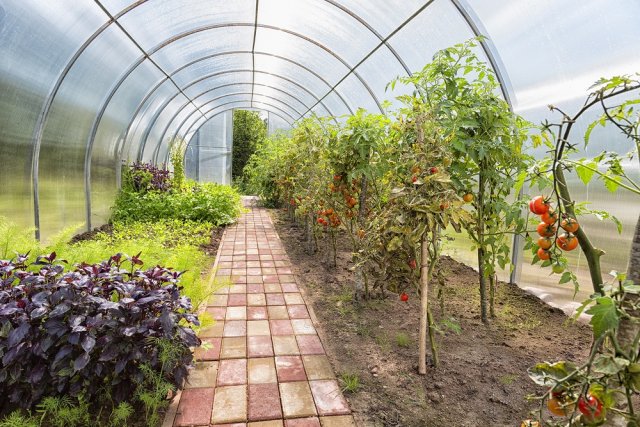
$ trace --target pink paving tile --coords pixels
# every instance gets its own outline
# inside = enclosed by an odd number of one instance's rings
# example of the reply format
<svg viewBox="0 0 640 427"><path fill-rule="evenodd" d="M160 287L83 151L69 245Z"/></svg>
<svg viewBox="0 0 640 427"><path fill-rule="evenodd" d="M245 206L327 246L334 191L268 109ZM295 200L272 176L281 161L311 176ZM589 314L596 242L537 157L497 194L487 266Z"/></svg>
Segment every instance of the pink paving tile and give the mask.
<svg viewBox="0 0 640 427"><path fill-rule="evenodd" d="M226 308L224 307L208 307L206 310L207 313L211 315L213 319L218 320L224 320L225 318L226 312Z"/></svg>
<svg viewBox="0 0 640 427"><path fill-rule="evenodd" d="M247 290L246 288L247 293L263 293L265 292L265 288L263 284L247 284Z"/></svg>
<svg viewBox="0 0 640 427"><path fill-rule="evenodd" d="M290 320L269 320L272 335L290 335L295 334Z"/></svg>
<svg viewBox="0 0 640 427"><path fill-rule="evenodd" d="M292 293L290 292L299 292L299 289L296 283L283 283L281 284L282 292Z"/></svg>
<svg viewBox="0 0 640 427"><path fill-rule="evenodd" d="M282 413L278 385L277 383L271 383L267 384L253 384L249 385L249 400L248 417L250 421L256 421L278 419L282 419Z"/></svg>
<svg viewBox="0 0 640 427"><path fill-rule="evenodd" d="M278 382L302 381L306 381L307 379L301 356L277 356L275 359Z"/></svg>
<svg viewBox="0 0 640 427"><path fill-rule="evenodd" d="M258 249L247 249L246 251L247 255L259 254L258 253Z"/></svg>
<svg viewBox="0 0 640 427"><path fill-rule="evenodd" d="M272 306L285 305L285 300L283 294L277 293L268 293L270 294L266 294L266 299L267 305Z"/></svg>
<svg viewBox="0 0 640 427"><path fill-rule="evenodd" d="M247 299L245 294L230 294L228 300L228 306L246 306L247 304Z"/></svg>
<svg viewBox="0 0 640 427"><path fill-rule="evenodd" d="M218 371L217 386L241 385L247 383L247 359L229 359L220 361Z"/></svg>
<svg viewBox="0 0 640 427"><path fill-rule="evenodd" d="M297 344L301 355L325 354L324 350L319 338L317 335L296 335Z"/></svg>
<svg viewBox="0 0 640 427"><path fill-rule="evenodd" d="M231 271L231 275L234 276L242 276L247 274L247 270L244 268L233 268Z"/></svg>
<svg viewBox="0 0 640 427"><path fill-rule="evenodd" d="M340 415L349 414L350 412L347 402L341 392L336 380L319 380L317 381L310 381L310 385L312 393L319 415Z"/></svg>
<svg viewBox="0 0 640 427"><path fill-rule="evenodd" d="M195 349L195 356L196 360L203 360L207 361L212 360L218 360L220 357L222 338L203 338L202 341L204 345L199 347Z"/></svg>
<svg viewBox="0 0 640 427"><path fill-rule="evenodd" d="M277 274L280 275L291 275L292 273L292 272L291 268L287 267L283 267L281 268L277 268Z"/></svg>
<svg viewBox="0 0 640 427"><path fill-rule="evenodd" d="M246 274L250 276L257 276L262 275L262 269L259 267L255 268L247 268L247 272Z"/></svg>
<svg viewBox="0 0 640 427"><path fill-rule="evenodd" d="M271 268L275 267L275 262L273 261L264 261L260 262L261 267L266 268Z"/></svg>
<svg viewBox="0 0 640 427"><path fill-rule="evenodd" d="M277 275L263 275L262 278L263 282L266 283L280 283L280 281Z"/></svg>
<svg viewBox="0 0 640 427"><path fill-rule="evenodd" d="M210 420L214 396L214 388L195 388L193 389L185 389L182 392L174 426L208 425Z"/></svg>
<svg viewBox="0 0 640 427"><path fill-rule="evenodd" d="M246 257L247 261L257 261L261 260L260 256L256 254L251 254L253 255L246 255Z"/></svg>
<svg viewBox="0 0 640 427"><path fill-rule="evenodd" d="M267 255L260 255L259 257L260 261L273 261L273 256L269 254L265 254Z"/></svg>
<svg viewBox="0 0 640 427"><path fill-rule="evenodd" d="M212 424L211 427L247 427L247 424L245 423L235 423L231 424Z"/></svg>
<svg viewBox="0 0 640 427"><path fill-rule="evenodd" d="M239 269L244 269L246 268L248 263L245 261L236 261L232 262L232 268Z"/></svg>
<svg viewBox="0 0 640 427"><path fill-rule="evenodd" d="M320 420L316 417L309 418L305 418L291 419L285 420L285 427L321 427Z"/></svg>
<svg viewBox="0 0 640 427"><path fill-rule="evenodd" d="M249 268L256 268L261 267L261 265L260 261L247 261L246 263L246 267Z"/></svg>
<svg viewBox="0 0 640 427"><path fill-rule="evenodd" d="M286 307L289 313L290 318L293 319L297 319L310 318L309 314L305 305L291 305Z"/></svg>
<svg viewBox="0 0 640 427"><path fill-rule="evenodd" d="M263 306L249 306L251 307L247 307L247 319L250 320L266 320L268 316L267 309L267 307Z"/></svg>
<svg viewBox="0 0 640 427"><path fill-rule="evenodd" d="M271 338L270 336L247 336L248 353L248 357L254 358L255 357L266 357L273 356L274 354Z"/></svg>
<svg viewBox="0 0 640 427"><path fill-rule="evenodd" d="M246 336L247 330L247 322L244 320L233 320L225 322L223 337L239 337ZM304 353L307 354L312 354L310 353Z"/></svg>

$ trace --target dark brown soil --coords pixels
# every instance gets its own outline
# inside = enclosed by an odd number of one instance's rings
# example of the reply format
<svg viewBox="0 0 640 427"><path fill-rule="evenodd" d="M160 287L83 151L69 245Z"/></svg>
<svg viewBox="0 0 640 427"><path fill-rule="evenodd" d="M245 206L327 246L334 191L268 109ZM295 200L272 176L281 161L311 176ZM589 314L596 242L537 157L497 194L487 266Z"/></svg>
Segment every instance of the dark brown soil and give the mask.
<svg viewBox="0 0 640 427"><path fill-rule="evenodd" d="M459 333L447 328L438 336L440 367L430 367L426 376L417 375L418 345L418 300L412 293L409 302L403 303L393 294L385 300L374 300L358 305L352 302L351 293L353 274L349 269L351 256L346 239L339 241L338 264L335 269L322 264L323 254L307 255L302 229L292 223L280 212L272 211L277 230L285 246L300 284L320 323L320 333L337 375L356 374L361 384L359 391L346 394L359 426L413 426L417 427L518 426L538 404L526 400L526 396L542 391L528 379L526 370L538 361L567 359L584 361L591 339L590 330L587 326L570 322L560 310L552 308L513 285L499 283L496 299L496 317L486 326L480 321L477 273L473 269L444 256L440 263L446 274L445 297L446 318L453 318L461 329ZM441 322L444 317L436 303L433 308L436 321Z"/></svg>
<svg viewBox="0 0 640 427"><path fill-rule="evenodd" d="M86 241L93 240L97 234L101 233L111 234L113 230L113 226L110 224L104 224L103 226L97 227L90 231L83 232L76 235L71 238L70 243L77 243L82 241Z"/></svg>

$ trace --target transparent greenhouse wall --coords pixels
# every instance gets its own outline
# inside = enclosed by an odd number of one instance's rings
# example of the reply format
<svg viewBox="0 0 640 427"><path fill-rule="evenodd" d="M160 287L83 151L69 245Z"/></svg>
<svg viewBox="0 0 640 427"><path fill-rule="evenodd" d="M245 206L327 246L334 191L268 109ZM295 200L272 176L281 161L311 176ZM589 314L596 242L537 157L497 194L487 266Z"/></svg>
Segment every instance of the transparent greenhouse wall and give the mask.
<svg viewBox="0 0 640 427"><path fill-rule="evenodd" d="M291 128L290 124L286 121L274 113L268 112L267 115L268 130L268 134L270 135L278 131L285 131Z"/></svg>
<svg viewBox="0 0 640 427"><path fill-rule="evenodd" d="M231 185L232 149L232 137L233 127L232 120L233 112L229 110L210 119L195 133L189 143L185 156L185 169L187 177L202 182L212 182Z"/></svg>

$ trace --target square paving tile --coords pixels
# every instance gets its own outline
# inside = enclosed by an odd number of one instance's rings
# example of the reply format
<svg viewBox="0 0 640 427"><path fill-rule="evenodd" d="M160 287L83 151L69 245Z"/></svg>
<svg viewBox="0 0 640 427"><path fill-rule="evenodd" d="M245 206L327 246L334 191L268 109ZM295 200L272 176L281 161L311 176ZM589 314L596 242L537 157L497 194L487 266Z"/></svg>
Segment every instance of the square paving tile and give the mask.
<svg viewBox="0 0 640 427"><path fill-rule="evenodd" d="M269 322L271 327L271 331L272 335L294 335L294 330L290 320L282 319L284 320L270 320Z"/></svg>
<svg viewBox="0 0 640 427"><path fill-rule="evenodd" d="M247 297L247 305L252 306L266 306L266 299L265 294L259 293L261 294L248 294Z"/></svg>
<svg viewBox="0 0 640 427"><path fill-rule="evenodd" d="M230 276L233 270L228 268L218 268L218 270L216 272L216 276L220 277L229 276Z"/></svg>
<svg viewBox="0 0 640 427"><path fill-rule="evenodd" d="M319 414L322 415L336 415L349 414L350 412L346 399L344 397L336 380L320 380L316 381L310 381L310 385L315 403Z"/></svg>
<svg viewBox="0 0 640 427"><path fill-rule="evenodd" d="M286 306L282 305L283 306L270 306L267 308L268 312L269 319L272 320L282 320L289 319L289 314L287 310Z"/></svg>
<svg viewBox="0 0 640 427"><path fill-rule="evenodd" d="M252 294L264 293L265 291L264 285L259 283L255 283L254 285L253 283L247 285L247 293Z"/></svg>
<svg viewBox="0 0 640 427"><path fill-rule="evenodd" d="M211 418L211 422L220 424L236 422L243 422L247 420L247 385L236 386L220 387L216 389Z"/></svg>
<svg viewBox="0 0 640 427"><path fill-rule="evenodd" d="M280 306L285 305L285 300L282 293L270 293L265 295L267 296L266 297L267 305L272 306Z"/></svg>
<svg viewBox="0 0 640 427"><path fill-rule="evenodd" d="M196 388L215 388L218 365L219 362L211 361L206 361L204 362L198 362L195 364L195 368L190 370L185 387L185 389Z"/></svg>
<svg viewBox="0 0 640 427"><path fill-rule="evenodd" d="M278 383L269 383L267 384L249 384L249 406L248 417L250 421L256 421L278 419L282 419L282 412L280 402Z"/></svg>
<svg viewBox="0 0 640 427"><path fill-rule="evenodd" d="M217 360L220 358L222 338L202 338L203 345L195 349L195 353L194 356L196 360Z"/></svg>
<svg viewBox="0 0 640 427"><path fill-rule="evenodd" d="M280 283L280 280L278 276L276 275L263 275L262 278L264 283Z"/></svg>
<svg viewBox="0 0 640 427"><path fill-rule="evenodd" d="M247 307L247 319L250 320L266 320L268 317L267 311L267 307L263 306L249 306L251 307Z"/></svg>
<svg viewBox="0 0 640 427"><path fill-rule="evenodd" d="M227 286L225 282L229 279L229 276L224 276L216 275L216 277L214 280L214 284L219 287L214 292L214 294L229 294L229 286Z"/></svg>
<svg viewBox="0 0 640 427"><path fill-rule="evenodd" d="M212 316L213 319L218 320L224 320L225 318L226 312L226 308L224 307L208 307L206 310L207 313Z"/></svg>
<svg viewBox="0 0 640 427"><path fill-rule="evenodd" d="M269 321L265 320L255 320L247 322L247 336L267 336L271 334L269 325Z"/></svg>
<svg viewBox="0 0 640 427"><path fill-rule="evenodd" d="M289 335L287 336L272 336L272 339L274 350L275 355L296 355L300 354L295 337L294 335Z"/></svg>
<svg viewBox="0 0 640 427"><path fill-rule="evenodd" d="M226 311L226 319L227 321L234 320L246 320L247 316L247 313L246 306L235 306L231 307L228 307Z"/></svg>
<svg viewBox="0 0 640 427"><path fill-rule="evenodd" d="M222 337L224 328L225 322L221 321L216 321L213 325L203 328L199 331L199 336L203 338L218 337Z"/></svg>
<svg viewBox="0 0 640 427"><path fill-rule="evenodd" d="M245 294L247 291L247 285L245 284L234 284L230 287L229 292L231 294Z"/></svg>
<svg viewBox="0 0 640 427"><path fill-rule="evenodd" d="M249 384L276 383L277 381L275 362L273 357L262 357L260 358L253 358L248 360L248 380Z"/></svg>
<svg viewBox="0 0 640 427"><path fill-rule="evenodd" d="M246 263L246 267L249 268L257 268L261 267L261 265L260 261L247 261Z"/></svg>
<svg viewBox="0 0 640 427"><path fill-rule="evenodd" d="M317 415L317 413L309 385L309 383L305 381L297 382L280 383L279 385L283 411L285 418L307 417Z"/></svg>
<svg viewBox="0 0 640 427"><path fill-rule="evenodd" d="M300 293L286 293L284 294L284 298L285 300L287 305L300 305L304 304L304 301Z"/></svg>
<svg viewBox="0 0 640 427"><path fill-rule="evenodd" d="M351 415L344 415L342 416L328 416L320 418L322 427L356 427L355 421Z"/></svg>
<svg viewBox="0 0 640 427"><path fill-rule="evenodd" d="M309 380L315 380L334 379L335 377L332 368L328 359L326 355L303 355L302 358L305 368L305 370Z"/></svg>
<svg viewBox="0 0 640 427"><path fill-rule="evenodd" d="M309 314L305 305L288 305L287 308L289 315L291 319L295 319L310 318Z"/></svg>
<svg viewBox="0 0 640 427"><path fill-rule="evenodd" d="M247 339L247 347L248 357L261 357L274 356L272 341L270 336L248 336Z"/></svg>
<svg viewBox="0 0 640 427"><path fill-rule="evenodd" d="M224 330L224 337L239 337L246 336L247 332L247 322L243 320L233 320L225 322Z"/></svg>
<svg viewBox="0 0 640 427"><path fill-rule="evenodd" d="M210 419L212 410L211 409L214 398L214 388L195 388L193 389L187 389L183 390L181 396L174 425L179 426L207 425Z"/></svg>
<svg viewBox="0 0 640 427"><path fill-rule="evenodd" d="M283 427L283 421L281 420L270 420L268 421L256 421L248 423L247 427Z"/></svg>
<svg viewBox="0 0 640 427"><path fill-rule="evenodd" d="M228 302L228 306L246 306L247 304L247 295L245 294L230 294L229 297Z"/></svg>
<svg viewBox="0 0 640 427"><path fill-rule="evenodd" d="M299 356L277 356L275 360L278 379L280 382L303 381L307 380L302 360Z"/></svg>
<svg viewBox="0 0 640 427"><path fill-rule="evenodd" d="M316 417L312 417L308 418L303 418L291 419L285 420L285 427L321 427L320 420Z"/></svg>
<svg viewBox="0 0 640 427"><path fill-rule="evenodd" d="M311 319L292 319L291 322L293 330L296 335L303 335L316 334L316 330Z"/></svg>
<svg viewBox="0 0 640 427"><path fill-rule="evenodd" d="M218 387L223 386L238 385L247 384L247 359L229 359L220 361L218 372L217 383Z"/></svg>
<svg viewBox="0 0 640 427"><path fill-rule="evenodd" d="M233 337L229 338L222 338L222 347L220 357L221 359L240 358L246 357L247 349L247 339L244 337Z"/></svg>
<svg viewBox="0 0 640 427"><path fill-rule="evenodd" d="M296 283L283 283L281 284L282 292L292 293L295 292L299 292L299 289Z"/></svg>
<svg viewBox="0 0 640 427"><path fill-rule="evenodd" d="M281 285L277 283L268 283L263 285L264 287L264 292L269 293L281 293L282 291Z"/></svg>
<svg viewBox="0 0 640 427"><path fill-rule="evenodd" d="M274 275L277 273L277 269L274 267L262 267L262 274L265 275Z"/></svg>
<svg viewBox="0 0 640 427"><path fill-rule="evenodd" d="M301 354L305 355L316 354L325 354L324 349L318 336L316 335L296 335L297 342Z"/></svg>
<svg viewBox="0 0 640 427"><path fill-rule="evenodd" d="M243 276L232 276L232 282L235 284L246 284L248 279L246 275L241 275Z"/></svg>
<svg viewBox="0 0 640 427"><path fill-rule="evenodd" d="M214 295L209 299L208 304L210 306L221 307L225 307L229 304L227 304L228 300L228 295L224 294L216 294L218 295Z"/></svg>
<svg viewBox="0 0 640 427"><path fill-rule="evenodd" d="M257 267L253 268L247 268L247 275L250 276L258 276L262 275L262 270L260 267Z"/></svg>
<svg viewBox="0 0 640 427"><path fill-rule="evenodd" d="M262 276L247 276L246 280L248 284L261 284L263 283Z"/></svg>

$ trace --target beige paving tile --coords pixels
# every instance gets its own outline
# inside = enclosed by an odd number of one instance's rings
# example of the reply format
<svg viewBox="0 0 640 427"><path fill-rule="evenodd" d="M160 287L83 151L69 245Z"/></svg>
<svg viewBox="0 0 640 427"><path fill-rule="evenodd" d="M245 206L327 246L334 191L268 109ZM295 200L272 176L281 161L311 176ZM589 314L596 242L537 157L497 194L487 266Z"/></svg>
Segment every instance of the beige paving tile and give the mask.
<svg viewBox="0 0 640 427"><path fill-rule="evenodd" d="M247 316L247 311L245 306L236 306L232 307L228 307L226 313L226 320L246 320Z"/></svg>
<svg viewBox="0 0 640 427"><path fill-rule="evenodd" d="M214 295L209 299L208 304L210 306L225 307L227 306L228 298L228 294L220 294L218 295Z"/></svg>
<svg viewBox="0 0 640 427"><path fill-rule="evenodd" d="M275 362L273 357L267 357L265 358L254 358L248 360L248 374L249 384L273 383L277 382Z"/></svg>
<svg viewBox="0 0 640 427"><path fill-rule="evenodd" d="M260 293L258 294L248 294L247 297L247 305L252 306L265 306L266 304L266 299L265 294Z"/></svg>
<svg viewBox="0 0 640 427"><path fill-rule="evenodd" d="M272 336L272 340L274 349L275 356L286 355L298 355L299 351L295 336L291 335L285 335L283 336Z"/></svg>
<svg viewBox="0 0 640 427"><path fill-rule="evenodd" d="M248 427L283 427L283 421L281 420L272 420L268 421L264 421L252 422L248 423Z"/></svg>
<svg viewBox="0 0 640 427"><path fill-rule="evenodd" d="M320 417L321 427L356 427L355 420L354 422L353 416L349 415L345 415L341 416L334 416Z"/></svg>
<svg viewBox="0 0 640 427"><path fill-rule="evenodd" d="M224 322L222 321L217 321L212 325L201 329L198 335L202 338L206 338L221 337L223 336Z"/></svg>
<svg viewBox="0 0 640 427"><path fill-rule="evenodd" d="M246 293L247 289L247 286L244 284L233 284L230 289L229 292L229 294L242 294Z"/></svg>
<svg viewBox="0 0 640 427"><path fill-rule="evenodd" d="M269 321L265 320L255 320L247 322L247 336L266 336L271 334L269 325Z"/></svg>
<svg viewBox="0 0 640 427"><path fill-rule="evenodd" d="M243 422L247 420L247 385L220 387L215 389L212 417L211 422L215 424L220 424L238 422Z"/></svg>
<svg viewBox="0 0 640 427"><path fill-rule="evenodd" d="M291 323L293 327L294 334L298 335L301 334L316 334L316 330L311 319L292 319Z"/></svg>
<svg viewBox="0 0 640 427"><path fill-rule="evenodd" d="M208 361L206 362L200 362L196 363L195 368L190 370L185 387L186 389L193 388L215 387L218 365L218 361Z"/></svg>
<svg viewBox="0 0 640 427"><path fill-rule="evenodd" d="M302 358L306 373L309 380L313 380L334 379L335 377L327 356L323 355L303 355Z"/></svg>
<svg viewBox="0 0 640 427"><path fill-rule="evenodd" d="M285 418L307 417L312 416L317 414L310 387L308 382L304 381L298 382L291 382L279 384L283 413Z"/></svg>
<svg viewBox="0 0 640 427"><path fill-rule="evenodd" d="M300 293L285 293L284 296L285 301L287 305L299 305L304 304L304 301Z"/></svg>
<svg viewBox="0 0 640 427"><path fill-rule="evenodd" d="M350 413L349 406L340 389L340 387L335 379L333 380L323 380L311 381L309 382L313 397L319 414L324 416L333 415L345 415Z"/></svg>
<svg viewBox="0 0 640 427"><path fill-rule="evenodd" d="M247 348L246 337L230 337L222 339L222 345L220 358L223 359L241 358L246 357Z"/></svg>
<svg viewBox="0 0 640 427"><path fill-rule="evenodd" d="M266 293L280 293L282 292L282 288L280 284L276 283L266 283L268 284L264 284L264 289Z"/></svg>
<svg viewBox="0 0 640 427"><path fill-rule="evenodd" d="M286 306L282 305L284 306L269 306L267 307L269 319L272 320L284 320L289 319L289 315Z"/></svg>

